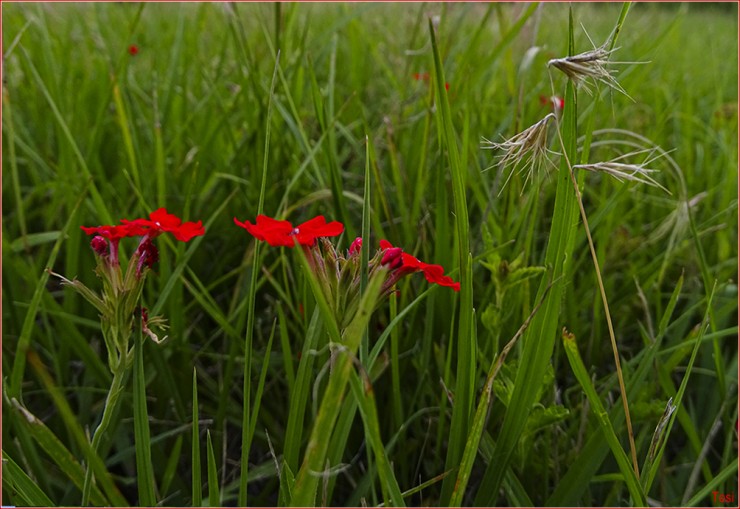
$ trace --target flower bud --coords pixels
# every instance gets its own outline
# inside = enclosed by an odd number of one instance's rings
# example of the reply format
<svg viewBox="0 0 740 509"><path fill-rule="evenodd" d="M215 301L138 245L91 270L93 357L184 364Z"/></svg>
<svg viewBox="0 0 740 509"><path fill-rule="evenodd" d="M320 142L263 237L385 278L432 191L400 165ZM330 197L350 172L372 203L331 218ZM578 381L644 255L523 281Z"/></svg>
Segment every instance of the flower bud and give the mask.
<svg viewBox="0 0 740 509"><path fill-rule="evenodd" d="M397 269L403 264L402 257L403 250L399 247L393 247L385 250L383 254L381 261L381 265L386 266L391 270Z"/></svg>
<svg viewBox="0 0 740 509"><path fill-rule="evenodd" d="M352 243L350 246L348 254L351 256L358 254L359 254L362 247L362 239L361 237L357 237Z"/></svg>
<svg viewBox="0 0 740 509"><path fill-rule="evenodd" d="M145 266L151 269L158 260L159 255L157 249L148 237L145 237L137 249L136 254L139 258L137 265L137 272L136 270L137 277L140 277L142 269Z"/></svg>
<svg viewBox="0 0 740 509"><path fill-rule="evenodd" d="M91 247L96 254L101 257L106 256L108 248L108 243L104 237L100 236L95 236L91 241Z"/></svg>

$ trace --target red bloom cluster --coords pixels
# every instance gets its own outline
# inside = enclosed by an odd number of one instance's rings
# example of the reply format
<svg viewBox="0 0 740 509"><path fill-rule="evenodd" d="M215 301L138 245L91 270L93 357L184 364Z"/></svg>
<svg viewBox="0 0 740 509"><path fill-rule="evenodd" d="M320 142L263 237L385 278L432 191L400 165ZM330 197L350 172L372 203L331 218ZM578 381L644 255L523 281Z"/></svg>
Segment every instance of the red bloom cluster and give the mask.
<svg viewBox="0 0 740 509"><path fill-rule="evenodd" d="M113 265L118 265L118 244L121 238L144 236L136 252L140 259L137 274L140 273L142 263L150 267L158 260L158 253L150 241L165 232L171 233L178 240L187 242L196 236L204 235L205 231L201 221L195 222L184 222L176 216L167 212L165 208L159 208L150 214L149 219L121 220L121 225L106 225L94 227L81 226L82 230L89 235L98 235L91 241L91 247L99 256L103 257L105 253L104 239L109 240L110 257L108 261Z"/></svg>
<svg viewBox="0 0 740 509"><path fill-rule="evenodd" d="M424 275L428 282L451 288L456 292L460 292L460 283L453 280L448 276L444 276L444 268L440 265L432 264L428 264L419 260L408 253L402 252L401 248L395 247L385 240L380 240L380 247L384 252L383 258L381 264L388 265L391 269L399 271L403 275L410 273L421 271Z"/></svg>
<svg viewBox="0 0 740 509"><path fill-rule="evenodd" d="M266 242L274 247L284 246L292 247L297 243L307 248L315 245L317 238L339 236L344 230L344 226L340 222L334 221L327 223L324 216L318 216L295 227L288 221L275 219L262 215L258 215L254 224L249 221L242 222L235 218L233 223L245 229L258 240ZM448 287L456 291L460 291L460 284L444 274L444 269L441 265L428 264L403 251L400 247L395 247L385 240L380 240L380 251L370 265L377 264L386 267L390 270L390 275L384 286L389 287L396 283L401 277L414 272L423 272L428 282ZM347 254L350 259L356 259L361 251L363 240L360 236L351 243ZM333 259L344 258L337 254L331 244L327 242L330 250L334 251Z"/></svg>
<svg viewBox="0 0 740 509"><path fill-rule="evenodd" d="M412 75L415 81L423 81L428 84L430 77L429 73L425 72L423 73L415 73ZM448 92L449 90L449 83L445 82L445 88Z"/></svg>
<svg viewBox="0 0 740 509"><path fill-rule="evenodd" d="M242 222L235 218L233 223L245 229L253 236L259 240L264 241L274 247L284 246L293 247L296 241L303 246L313 246L317 238L338 236L344 231L344 227L341 223L334 221L327 223L324 216L318 216L295 227L288 221L275 219L262 215L258 215L254 224L248 221Z"/></svg>
<svg viewBox="0 0 740 509"><path fill-rule="evenodd" d="M139 51L139 49L137 45L130 45L128 49L129 54L133 56L137 55Z"/></svg>
<svg viewBox="0 0 740 509"><path fill-rule="evenodd" d="M138 229L143 229L144 233L150 238L154 238L165 232L172 233L176 239L185 242L190 241L193 237L203 235L205 232L201 221L195 222L182 222L182 220L173 214L168 213L165 208L160 208L150 214L148 219L138 219L131 221L125 219L121 220L124 225L130 227L134 231L143 231ZM143 235L140 233L134 233L133 235Z"/></svg>

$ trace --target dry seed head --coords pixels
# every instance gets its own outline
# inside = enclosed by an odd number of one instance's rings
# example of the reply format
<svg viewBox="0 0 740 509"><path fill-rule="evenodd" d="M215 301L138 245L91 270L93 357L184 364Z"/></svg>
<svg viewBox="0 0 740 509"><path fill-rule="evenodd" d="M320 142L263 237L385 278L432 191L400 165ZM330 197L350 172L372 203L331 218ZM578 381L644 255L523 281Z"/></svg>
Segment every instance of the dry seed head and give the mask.
<svg viewBox="0 0 740 509"><path fill-rule="evenodd" d="M606 49L612 39L612 35L602 45L591 50L572 56L549 60L547 65L555 67L561 71L578 86L582 87L587 93L591 94L587 80L590 78L616 90L631 99L627 93L612 75L616 71L607 69L606 66L610 64L621 64L630 62L609 62L609 56L620 48Z"/></svg>
<svg viewBox="0 0 740 509"><path fill-rule="evenodd" d="M499 193L506 187L516 167L521 164L519 173L526 173L525 187L532 175L546 163L554 166L547 153L551 151L547 147L547 127L550 120L555 119L555 115L551 112L541 120L523 131L500 143L495 143L483 137L482 148L500 150L504 151L498 158L497 164L501 167L502 171L511 170Z"/></svg>
<svg viewBox="0 0 740 509"><path fill-rule="evenodd" d="M651 175L660 171L646 167L661 156L660 155L648 159L642 163L638 164L631 164L620 162L623 159L635 156L647 151L641 150L628 153L609 161L588 164L574 165L572 169L580 169L597 173L604 173L614 178L620 182L629 181L642 183L661 189L670 195L670 191L656 181Z"/></svg>

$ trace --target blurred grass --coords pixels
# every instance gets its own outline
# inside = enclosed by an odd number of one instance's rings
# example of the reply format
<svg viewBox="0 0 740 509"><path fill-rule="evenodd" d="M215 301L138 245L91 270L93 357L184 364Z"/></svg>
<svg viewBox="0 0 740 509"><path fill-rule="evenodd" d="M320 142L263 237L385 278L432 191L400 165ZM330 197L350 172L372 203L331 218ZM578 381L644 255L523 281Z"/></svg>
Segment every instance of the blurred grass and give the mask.
<svg viewBox="0 0 740 509"><path fill-rule="evenodd" d="M243 401L259 398L250 422L246 494L251 506L288 501L327 382L326 326L295 257L265 246L256 254L253 239L234 226L231 217L252 218L261 210L299 222L319 214L347 221L342 249L370 225L370 257L382 237L472 285L469 303L445 288L428 289L421 275L403 279L391 305L382 303L368 326L367 359L373 399L345 406L329 448L331 475L319 483L317 503L340 505L402 500L408 505L447 504L489 366L500 352L499 338L511 338L534 308L539 281L523 281L497 294L508 273L545 265L557 184L552 176L526 188L518 174L499 195L503 180L479 140L511 136L550 112L539 97L551 95L545 63L568 53L567 6L483 4L181 4L39 4L3 4L3 371L6 382L27 351L40 360L4 389L44 426L35 435L8 395L3 400L3 455L19 467L3 485L3 503L21 505L49 499L56 505L80 504L79 470L91 453L80 439L99 419L110 377L101 359L102 339L94 309L44 276L45 266L96 287L88 238L76 227L144 216L161 205L188 220L204 220L208 234L185 245L158 238L161 259L145 288L143 304L170 320L167 343L147 346L143 366L154 488L162 505L189 505L202 496L200 447L206 452L209 500L232 506L239 500ZM616 77L635 102L606 90L578 94L578 124L594 130L588 159L606 160L642 141L615 128L631 131L673 152L657 164L672 196L590 175L584 178L583 196L618 339L639 457L644 458L668 398L675 395L697 344L691 375L647 499L666 504L711 504L711 490L736 491L733 468L737 463L737 306L737 5L637 4L622 29L614 60L650 63L618 65ZM493 387L493 400L462 504L489 490L492 504L624 505L629 494L560 343L547 336L554 348L541 351L543 381L530 387L534 404L524 406L521 435L509 444L498 443L530 337L510 351ZM573 224L573 246L556 322L576 334L581 359L623 450L628 443L600 299L582 226ZM133 385L129 384L95 472L109 471L91 500L139 501L133 427ZM575 4L575 50L591 48L581 24L598 45L609 35L621 5ZM483 474L502 446L512 450L499 490L491 493ZM695 330L706 312L707 285L716 280L711 328L698 343ZM440 60L435 72L428 17L440 16L435 35ZM355 378L343 397L353 401L363 392ZM281 54L269 116L270 89L278 48ZM577 486L568 497L556 488L564 480ZM553 73L556 92L564 95L564 77Z"/></svg>

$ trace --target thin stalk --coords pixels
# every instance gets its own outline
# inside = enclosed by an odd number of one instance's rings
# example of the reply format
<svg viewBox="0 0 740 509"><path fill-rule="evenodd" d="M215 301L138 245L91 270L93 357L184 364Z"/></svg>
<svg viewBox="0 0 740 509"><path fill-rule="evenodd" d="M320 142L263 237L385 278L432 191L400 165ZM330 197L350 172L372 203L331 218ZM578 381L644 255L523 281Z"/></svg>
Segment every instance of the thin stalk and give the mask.
<svg viewBox="0 0 740 509"><path fill-rule="evenodd" d="M100 423L94 432L91 444L93 451L98 454L101 441L109 426L120 400L119 396L123 389L126 372L126 360L121 358L116 369L113 374L112 382L107 396L105 405ZM90 461L86 466L86 470L82 493L81 506L88 506L91 493L93 477Z"/></svg>
<svg viewBox="0 0 740 509"><path fill-rule="evenodd" d="M581 216L584 226L589 247L595 270L597 280L606 318L616 369L625 416L630 447L631 456L634 470L638 480L640 476L633 431L632 427L626 390L623 377L616 340L606 294L601 274L598 258L596 253L582 199L578 184L575 178L572 165L569 159L560 133L560 129L557 129L559 139L564 157L569 170L570 179L573 185Z"/></svg>

